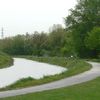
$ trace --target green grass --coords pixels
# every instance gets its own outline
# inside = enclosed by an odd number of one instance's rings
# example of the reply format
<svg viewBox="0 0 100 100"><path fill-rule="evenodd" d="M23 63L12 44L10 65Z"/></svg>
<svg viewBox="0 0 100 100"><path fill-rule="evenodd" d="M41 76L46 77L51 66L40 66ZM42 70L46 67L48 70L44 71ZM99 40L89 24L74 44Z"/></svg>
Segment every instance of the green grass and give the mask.
<svg viewBox="0 0 100 100"><path fill-rule="evenodd" d="M72 76L76 74L78 74L90 69L91 67L91 65L87 63L82 60L74 59L63 58L53 57L36 57L28 56L24 56L25 58L37 61L44 62L56 65L62 66L69 69L68 70L68 71L63 72L62 74L51 76L47 76L42 79L38 80L37 80L30 78L20 80L13 84L9 86L8 86L5 88L0 89L0 91L5 90L16 89L25 87L38 85L50 82L61 79L67 77Z"/></svg>
<svg viewBox="0 0 100 100"><path fill-rule="evenodd" d="M3 68L8 67L13 64L13 59L11 57L4 53L0 52L0 69Z"/></svg>
<svg viewBox="0 0 100 100"><path fill-rule="evenodd" d="M100 59L85 59L85 62L87 60L88 61L99 62L100 62Z"/></svg>
<svg viewBox="0 0 100 100"><path fill-rule="evenodd" d="M100 77L99 77L94 80L88 82L73 86L69 87L62 88L60 89L52 90L41 92L28 94L14 97L12 97L1 99L0 100L100 100Z"/></svg>

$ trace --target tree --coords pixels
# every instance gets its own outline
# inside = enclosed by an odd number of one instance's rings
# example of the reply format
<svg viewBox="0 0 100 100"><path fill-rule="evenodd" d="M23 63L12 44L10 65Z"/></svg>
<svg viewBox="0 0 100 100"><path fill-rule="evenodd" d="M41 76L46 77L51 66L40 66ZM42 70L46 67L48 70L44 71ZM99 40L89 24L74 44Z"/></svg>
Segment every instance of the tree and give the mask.
<svg viewBox="0 0 100 100"><path fill-rule="evenodd" d="M100 27L94 27L92 31L91 29L90 33L89 31L88 34L85 40L85 44L88 49L93 50L93 51L95 55L93 56L98 56L100 53Z"/></svg>
<svg viewBox="0 0 100 100"><path fill-rule="evenodd" d="M73 31L73 37L75 44L76 50L79 54L79 56L84 56L87 50L84 43L84 40L87 34L87 32L91 31L94 28L92 27L99 26L100 26L100 0L78 0L78 4L76 5L75 9L71 9L70 11L70 15L65 18L66 29L71 31L72 33Z"/></svg>
<svg viewBox="0 0 100 100"><path fill-rule="evenodd" d="M63 30L63 28L61 24L54 24L53 26L49 28L49 33L55 32L59 32L59 31Z"/></svg>
<svg viewBox="0 0 100 100"><path fill-rule="evenodd" d="M45 54L43 54L46 48L47 43L46 45L47 39L48 38L47 35L43 32L41 33L35 32L32 37L31 44L32 42L33 51L33 55L41 56Z"/></svg>
<svg viewBox="0 0 100 100"><path fill-rule="evenodd" d="M75 9L71 9L70 12L71 13L67 18L66 16L65 21L67 28L70 27L70 28L79 27L81 24L86 30L86 27L84 27L85 25L88 26L87 28L91 26L91 27L99 25L97 26L100 26L100 22L99 24L100 20L100 0L78 0L78 4L76 5Z"/></svg>
<svg viewBox="0 0 100 100"><path fill-rule="evenodd" d="M50 28L50 32L48 38L48 46L50 53L49 52L50 56L61 56L62 54L61 53L61 49L63 45L64 41L64 37L65 33L64 27L63 29L62 26L58 24L56 26L55 24Z"/></svg>
<svg viewBox="0 0 100 100"><path fill-rule="evenodd" d="M22 35L18 35L12 39L12 49L11 47L12 54L17 55L19 54L20 55L24 54L24 37Z"/></svg>
<svg viewBox="0 0 100 100"><path fill-rule="evenodd" d="M70 55L76 56L77 54L75 52L75 48L73 39L72 34L71 32L66 32L63 38L64 43L63 44L62 49L61 47L61 52L63 56L72 56Z"/></svg>

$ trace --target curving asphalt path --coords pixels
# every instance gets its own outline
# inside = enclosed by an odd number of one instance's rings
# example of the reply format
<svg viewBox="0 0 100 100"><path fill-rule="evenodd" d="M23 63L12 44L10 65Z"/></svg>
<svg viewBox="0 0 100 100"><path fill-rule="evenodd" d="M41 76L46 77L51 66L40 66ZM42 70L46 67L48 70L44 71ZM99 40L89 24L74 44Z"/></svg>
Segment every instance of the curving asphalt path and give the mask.
<svg viewBox="0 0 100 100"><path fill-rule="evenodd" d="M33 87L26 88L15 90L10 90L2 92L0 92L0 98L2 98L14 96L25 94L30 93L38 92L42 91L55 89L69 86L81 83L94 79L99 76L100 76L100 63L89 62L91 65L92 63L92 68L90 70L80 74L67 78L53 82L37 86L33 86Z"/></svg>

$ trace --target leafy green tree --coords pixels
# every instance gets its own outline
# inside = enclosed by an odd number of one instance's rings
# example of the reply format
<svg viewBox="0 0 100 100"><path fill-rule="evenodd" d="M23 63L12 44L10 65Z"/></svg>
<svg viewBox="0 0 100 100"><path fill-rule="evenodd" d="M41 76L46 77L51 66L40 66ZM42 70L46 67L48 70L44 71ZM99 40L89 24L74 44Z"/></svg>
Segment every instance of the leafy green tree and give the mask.
<svg viewBox="0 0 100 100"><path fill-rule="evenodd" d="M72 56L76 56L77 55L75 51L75 47L73 39L72 34L71 32L66 32L63 39L64 43L61 49L61 52L63 56L68 56L68 57L72 55Z"/></svg>
<svg viewBox="0 0 100 100"><path fill-rule="evenodd" d="M47 36L44 32L41 33L35 32L32 37L32 41L31 39L32 43L33 51L33 55L41 56L45 54L43 54L44 52L42 51L45 51L47 43L46 45L46 42L48 37ZM42 52L43 52L43 53L42 54Z"/></svg>
<svg viewBox="0 0 100 100"><path fill-rule="evenodd" d="M93 30L92 30L89 32L88 33L87 38L86 36L85 43L86 47L90 49L91 51L92 49L95 55L93 56L98 56L100 53L100 27L94 27Z"/></svg>
<svg viewBox="0 0 100 100"><path fill-rule="evenodd" d="M61 25L57 24L58 25L54 25L49 29L51 30L49 34L48 41L48 47L50 51L50 56L61 56L62 55L61 52L60 52L62 47L64 43L64 39L65 31L62 27Z"/></svg>
<svg viewBox="0 0 100 100"><path fill-rule="evenodd" d="M33 51L32 42L32 36L30 34L29 35L27 31L26 35L23 36L24 42L24 55L32 55Z"/></svg>
<svg viewBox="0 0 100 100"><path fill-rule="evenodd" d="M17 54L21 55L24 54L24 40L23 36L19 35L17 35L17 36L13 38L12 43L12 49L11 47L12 54L19 55Z"/></svg>
<svg viewBox="0 0 100 100"><path fill-rule="evenodd" d="M76 5L75 9L71 9L70 12L71 13L68 17L67 16L65 20L66 26L72 28L81 26L80 27L81 29L83 25L83 29L84 28L88 30L90 30L89 27L97 26L98 25L99 27L100 23L99 24L100 20L100 0L78 0L78 4ZM86 24L86 28L85 26Z"/></svg>
<svg viewBox="0 0 100 100"><path fill-rule="evenodd" d="M78 3L75 8L70 10L70 15L65 18L66 29L69 31L69 30L73 32L73 37L75 44L76 50L79 54L79 56L84 56L87 51L87 49L85 47L84 40L87 34L87 32L91 31L94 28L92 27L99 26L100 26L100 0L78 0Z"/></svg>

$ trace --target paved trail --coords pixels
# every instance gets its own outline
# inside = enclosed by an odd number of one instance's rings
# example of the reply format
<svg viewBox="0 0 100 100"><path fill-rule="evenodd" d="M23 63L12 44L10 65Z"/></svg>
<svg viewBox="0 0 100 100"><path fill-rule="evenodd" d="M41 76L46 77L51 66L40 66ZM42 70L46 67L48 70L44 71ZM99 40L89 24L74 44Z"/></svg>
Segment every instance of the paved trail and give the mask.
<svg viewBox="0 0 100 100"><path fill-rule="evenodd" d="M81 83L94 79L99 76L100 76L100 63L89 62L91 65L92 63L93 68L92 66L91 70L85 72L71 77L60 80L53 82L37 86L35 86L27 88L16 90L12 90L1 92L0 93L0 98L8 97L20 95L30 93L38 92L42 91L55 89L69 86Z"/></svg>

